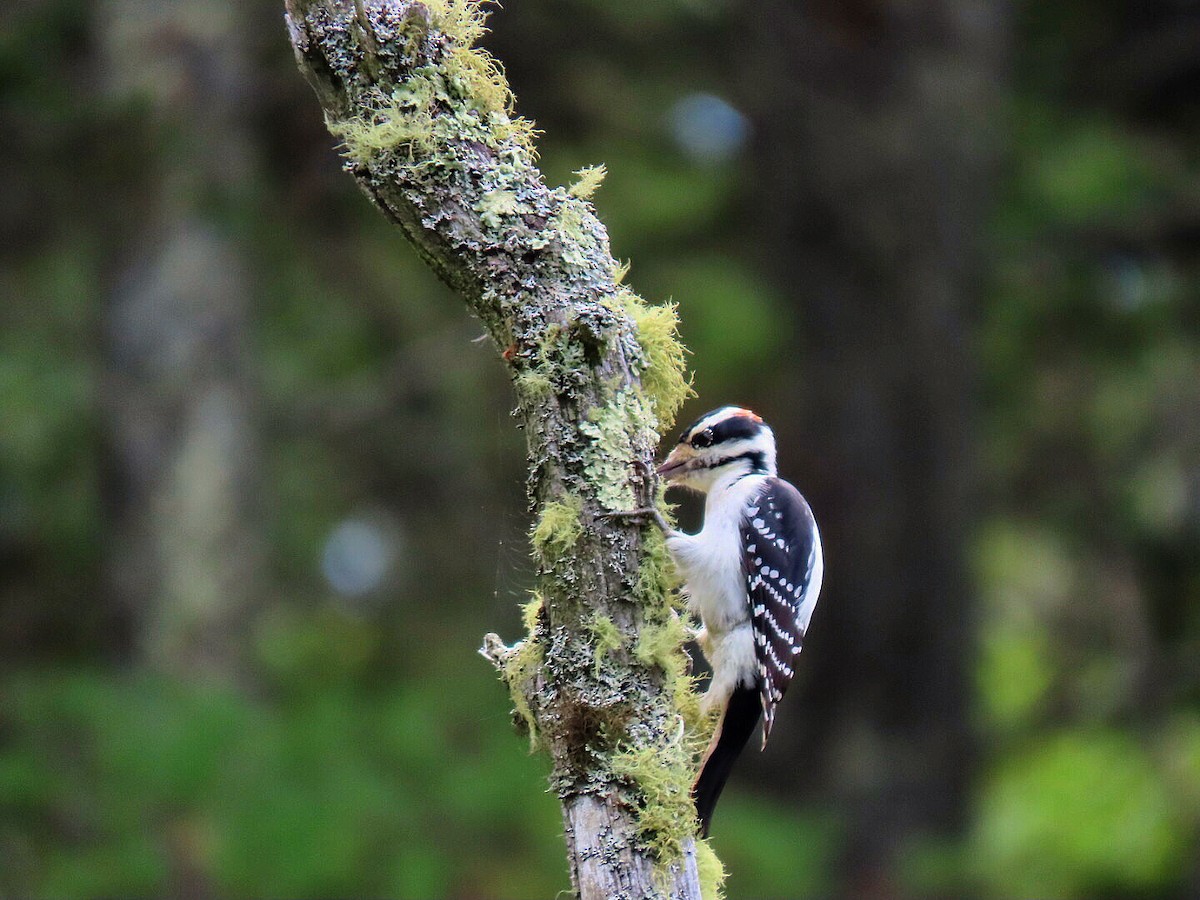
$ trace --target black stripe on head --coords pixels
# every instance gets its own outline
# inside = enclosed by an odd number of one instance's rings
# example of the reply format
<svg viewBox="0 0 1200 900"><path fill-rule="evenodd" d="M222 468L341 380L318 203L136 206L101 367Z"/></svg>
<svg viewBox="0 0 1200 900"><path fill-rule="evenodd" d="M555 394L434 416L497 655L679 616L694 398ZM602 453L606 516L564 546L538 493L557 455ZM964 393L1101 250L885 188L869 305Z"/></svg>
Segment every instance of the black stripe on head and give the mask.
<svg viewBox="0 0 1200 900"><path fill-rule="evenodd" d="M763 427L762 423L748 416L742 415L735 415L720 422L713 426L714 444L718 444L728 441L751 438L760 433Z"/></svg>
<svg viewBox="0 0 1200 900"><path fill-rule="evenodd" d="M762 420L750 411L731 406L713 410L701 416L681 432L678 443L687 443L690 435L706 420L721 412L729 410L728 416L705 431L712 431L711 439L706 435L699 444L692 440L693 446L701 448L728 440L754 436L762 426Z"/></svg>
<svg viewBox="0 0 1200 900"><path fill-rule="evenodd" d="M704 468L718 468L727 464L740 460L747 460L751 465L751 473L762 474L767 474L765 455L760 451L755 450L753 451L746 451L735 456L721 457Z"/></svg>

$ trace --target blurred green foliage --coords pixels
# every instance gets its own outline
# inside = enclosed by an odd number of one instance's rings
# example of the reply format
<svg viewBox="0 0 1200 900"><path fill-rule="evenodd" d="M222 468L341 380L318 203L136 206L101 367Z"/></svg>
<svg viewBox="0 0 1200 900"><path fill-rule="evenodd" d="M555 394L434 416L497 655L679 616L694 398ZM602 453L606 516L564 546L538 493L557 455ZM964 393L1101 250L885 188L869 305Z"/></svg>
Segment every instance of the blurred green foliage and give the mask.
<svg viewBox="0 0 1200 900"><path fill-rule="evenodd" d="M420 684L363 691L329 677L279 697L250 699L226 687L139 675L123 676L83 671L10 678L3 683L8 739L0 756L0 846L7 864L0 885L10 895L91 896L174 894L190 886L240 896L323 896L353 894L403 897L466 896L509 897L552 896L566 885L558 801L536 786L544 777L544 764L514 739L501 712L482 723L465 720L460 710L499 708L489 678L458 680L454 705ZM821 896L829 890L828 871L836 845L836 824L823 818L799 817L776 802L735 798L722 810L723 828L731 837L721 853L742 896Z"/></svg>
<svg viewBox="0 0 1200 900"><path fill-rule="evenodd" d="M376 692L351 689L334 678L291 689L286 697L251 699L227 688L140 675L124 677L81 672L9 679L4 684L9 739L0 757L0 808L20 816L21 830L10 817L0 827L5 894L57 896L165 895L199 884L222 894L257 896L379 895L415 898L479 893L499 897L550 896L565 884L557 802L544 792L528 791L543 769L504 728L502 713L485 729L449 710L440 695L415 684ZM456 695L455 709L483 708L496 699L487 680L476 679L480 696Z"/></svg>
<svg viewBox="0 0 1200 900"><path fill-rule="evenodd" d="M1020 896L1067 897L1106 891L1151 893L1168 890L1177 880L1190 852L1185 819L1173 808L1169 788L1156 764L1133 735L1115 731L1070 731L1042 736L1034 745L1009 754L984 785L973 856L990 894L1002 897Z"/></svg>
<svg viewBox="0 0 1200 900"><path fill-rule="evenodd" d="M981 340L988 388L987 471L1003 499L977 536L975 570L983 601L977 676L980 722L990 743L961 871L986 895L999 897L1172 896L1194 890L1200 841L1194 729L1200 690L1191 661L1197 658L1200 542L1195 475L1200 459L1200 434L1194 414L1200 365L1195 248L1173 238L1174 219L1199 182L1191 152L1195 121L1181 108L1152 96L1153 80L1117 101L1088 92L1087 77L1101 83L1112 74L1097 61L1113 57L1135 85L1133 47L1163 37L1176 25L1159 6L1137 15L1112 3L1101 11L1073 2L1052 10L1025 4L1018 18L1025 39L1013 107L1012 173L997 212L997 262Z"/></svg>

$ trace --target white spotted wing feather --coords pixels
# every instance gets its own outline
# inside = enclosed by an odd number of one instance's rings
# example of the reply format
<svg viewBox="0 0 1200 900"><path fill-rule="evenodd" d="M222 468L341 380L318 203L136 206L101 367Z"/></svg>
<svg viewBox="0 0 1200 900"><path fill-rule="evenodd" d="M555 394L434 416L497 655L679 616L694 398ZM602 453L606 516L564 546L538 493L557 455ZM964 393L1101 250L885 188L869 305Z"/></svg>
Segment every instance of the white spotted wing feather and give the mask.
<svg viewBox="0 0 1200 900"><path fill-rule="evenodd" d="M794 487L780 478L766 478L763 488L748 504L741 527L744 573L753 628L760 694L763 711L763 747L769 736L776 708L794 674L794 669L820 589L823 573L823 560L819 533L809 505Z"/></svg>

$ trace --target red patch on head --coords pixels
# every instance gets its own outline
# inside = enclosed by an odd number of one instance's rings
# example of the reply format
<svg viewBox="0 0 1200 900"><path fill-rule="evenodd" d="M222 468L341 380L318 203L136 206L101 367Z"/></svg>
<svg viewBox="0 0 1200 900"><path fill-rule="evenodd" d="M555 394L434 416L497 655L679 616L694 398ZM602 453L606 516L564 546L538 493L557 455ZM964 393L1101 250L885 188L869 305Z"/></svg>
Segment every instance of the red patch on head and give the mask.
<svg viewBox="0 0 1200 900"><path fill-rule="evenodd" d="M763 419L751 410L745 409L739 409L733 414L742 417L746 417L758 423L762 423Z"/></svg>

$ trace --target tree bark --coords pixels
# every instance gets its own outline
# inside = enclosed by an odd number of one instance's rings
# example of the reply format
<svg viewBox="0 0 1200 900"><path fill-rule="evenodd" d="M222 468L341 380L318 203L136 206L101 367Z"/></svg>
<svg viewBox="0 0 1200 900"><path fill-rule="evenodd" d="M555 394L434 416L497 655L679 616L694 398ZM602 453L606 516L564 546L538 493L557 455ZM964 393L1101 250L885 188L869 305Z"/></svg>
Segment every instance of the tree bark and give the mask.
<svg viewBox="0 0 1200 900"><path fill-rule="evenodd" d="M535 164L529 128L509 115L512 97L494 61L471 44L483 29L477 2L468 0L287 0L287 23L299 65L318 95L331 130L342 139L348 166L369 198L402 230L427 262L464 297L501 352L517 393L516 416L527 437L537 590L527 609L528 636L510 648L489 634L482 649L511 687L519 723L553 761L551 782L562 800L572 880L581 897L700 897L689 791L695 741L680 725L680 714L694 706L681 650L683 631L671 607L661 536L648 526L605 515L644 506L655 500L649 470L659 430L668 426L687 391L672 309L648 307L621 285L604 229L586 199L586 178L571 191L547 188Z"/></svg>

